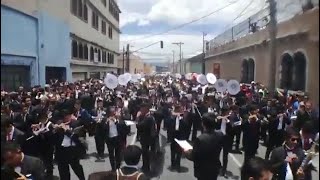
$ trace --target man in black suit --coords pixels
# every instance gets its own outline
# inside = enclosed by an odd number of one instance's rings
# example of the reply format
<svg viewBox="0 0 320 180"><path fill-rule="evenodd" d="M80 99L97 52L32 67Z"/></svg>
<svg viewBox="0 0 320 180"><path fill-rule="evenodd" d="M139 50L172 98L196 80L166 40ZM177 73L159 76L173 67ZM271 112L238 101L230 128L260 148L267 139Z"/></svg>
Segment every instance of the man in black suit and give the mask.
<svg viewBox="0 0 320 180"><path fill-rule="evenodd" d="M4 165L18 173L19 173L25 176L26 178L36 180L44 180L46 179L45 174L45 170L42 161L38 158L26 155L22 152L20 147L17 143L13 142L9 142L5 144L2 154L2 156L4 160Z"/></svg>
<svg viewBox="0 0 320 180"><path fill-rule="evenodd" d="M104 121L103 119L106 114L106 110L103 106L103 99L98 98L97 101L97 108L93 110L93 116L95 116L96 123L95 130L95 135L94 135L96 147L97 153L97 159L99 160L104 158L105 144L105 140L106 136L104 128Z"/></svg>
<svg viewBox="0 0 320 180"><path fill-rule="evenodd" d="M186 120L187 119L183 117L183 113L182 109L180 105L176 105L174 108L174 111L172 115L172 119L170 125L168 129L168 133L170 134L170 138L169 140L171 143L170 147L171 151L171 169L173 170L177 170L179 173L181 170L180 163L181 159L182 151L180 147L174 139L183 140L187 140L188 130L188 124Z"/></svg>
<svg viewBox="0 0 320 180"><path fill-rule="evenodd" d="M258 110L256 106L254 105L250 105L249 108L249 117L244 121L242 125L243 133L243 141L244 153L244 157L245 161L246 161L255 156L256 153L259 146L260 129L261 125L258 115Z"/></svg>
<svg viewBox="0 0 320 180"><path fill-rule="evenodd" d="M129 130L128 126L126 126L125 122L122 120L117 119L116 114L116 110L113 106L109 108L108 116L104 121L104 130L106 134L106 142L109 154L109 158L112 169L114 171L120 167L121 163L121 148L122 142L126 139L129 132Z"/></svg>
<svg viewBox="0 0 320 180"><path fill-rule="evenodd" d="M140 135L140 142L142 147L142 151L143 165L142 170L145 172L150 172L150 148L153 153L155 152L155 146L156 142L157 132L156 122L154 118L150 113L149 111L150 107L149 104L143 103L140 107L140 111L139 111L137 116L138 120L137 129Z"/></svg>
<svg viewBox="0 0 320 180"><path fill-rule="evenodd" d="M10 120L9 117L5 116L1 116L1 130L6 133L6 136L5 141L7 142L11 142L11 141L15 142L21 146L22 148L24 145L26 140L25 133L24 133L15 127Z"/></svg>
<svg viewBox="0 0 320 180"><path fill-rule="evenodd" d="M215 120L216 119L215 115L207 113L203 116L202 121L202 125L204 129L204 133L195 139L192 150L184 150L187 158L194 162L194 176L199 180L216 180L218 176L220 168L221 168L221 164L219 159L221 150L223 145L223 134L219 132L214 131L216 125Z"/></svg>
<svg viewBox="0 0 320 180"><path fill-rule="evenodd" d="M265 106L261 109L261 113L264 117L265 118L268 120L271 118L271 113L276 109L272 106L274 106L272 103L272 101L270 99L267 101L267 105ZM269 127L268 128L269 124L266 122L268 121L263 121L263 123L261 123L261 139L263 140L264 144L267 144L267 131Z"/></svg>
<svg viewBox="0 0 320 180"><path fill-rule="evenodd" d="M72 119L72 113L65 109L62 112L63 119L58 126L54 127L56 132L53 138L55 141L55 157L57 161L60 179L63 180L70 180L70 175L69 164L73 170L80 180L85 180L83 168L80 163L80 159L81 153L85 148L84 144L80 140L78 134L82 127L84 127L79 124L82 122Z"/></svg>

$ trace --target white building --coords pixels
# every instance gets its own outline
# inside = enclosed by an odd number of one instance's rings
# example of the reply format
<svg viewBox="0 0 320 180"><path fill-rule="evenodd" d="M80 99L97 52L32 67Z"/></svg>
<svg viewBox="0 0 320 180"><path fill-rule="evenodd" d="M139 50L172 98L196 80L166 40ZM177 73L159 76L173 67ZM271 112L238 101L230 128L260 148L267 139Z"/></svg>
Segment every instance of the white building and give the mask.
<svg viewBox="0 0 320 180"><path fill-rule="evenodd" d="M121 12L117 4L116 0L2 0L0 3L37 18L39 31L42 29L45 23L40 22L47 18L41 18L44 16L48 16L61 22L69 27L69 41L70 46L69 55L65 58L70 60L70 67L72 75L72 79L75 80L90 78L101 78L108 72L117 72L117 62L116 58L119 54L119 36L120 32L119 27L119 14ZM50 49L44 45L40 48L48 48L47 51L55 51L55 48ZM52 28L52 32L57 33L58 29ZM43 42L39 42L40 46Z"/></svg>

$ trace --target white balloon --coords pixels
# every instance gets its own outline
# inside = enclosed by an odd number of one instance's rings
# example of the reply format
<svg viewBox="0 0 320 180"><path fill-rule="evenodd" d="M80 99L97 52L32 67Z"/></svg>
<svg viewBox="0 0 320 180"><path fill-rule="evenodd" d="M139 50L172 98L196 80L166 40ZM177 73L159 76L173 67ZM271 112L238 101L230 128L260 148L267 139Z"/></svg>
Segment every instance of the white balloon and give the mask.
<svg viewBox="0 0 320 180"><path fill-rule="evenodd" d="M227 92L228 90L229 94L234 95L238 94L240 91L240 85L238 81L236 80L229 80L227 84Z"/></svg>
<svg viewBox="0 0 320 180"><path fill-rule="evenodd" d="M201 74L197 76L197 82L203 85L206 85L208 83L205 75Z"/></svg>
<svg viewBox="0 0 320 180"><path fill-rule="evenodd" d="M136 74L139 80L140 79L142 78L142 75L140 74Z"/></svg>
<svg viewBox="0 0 320 180"><path fill-rule="evenodd" d="M217 80L216 76L212 73L208 73L206 76L206 78L208 82L208 83L213 84L215 84Z"/></svg>
<svg viewBox="0 0 320 180"><path fill-rule="evenodd" d="M107 88L108 87L110 89L115 89L118 85L118 79L115 75L111 74L107 74L104 80L104 82Z"/></svg>
<svg viewBox="0 0 320 180"><path fill-rule="evenodd" d="M175 73L175 78L180 79L181 79L182 75L181 77L181 74L177 73L176 75Z"/></svg>
<svg viewBox="0 0 320 180"><path fill-rule="evenodd" d="M223 79L218 79L215 84L215 89L216 87L217 92L221 92L221 93L226 91L227 89L227 81Z"/></svg>

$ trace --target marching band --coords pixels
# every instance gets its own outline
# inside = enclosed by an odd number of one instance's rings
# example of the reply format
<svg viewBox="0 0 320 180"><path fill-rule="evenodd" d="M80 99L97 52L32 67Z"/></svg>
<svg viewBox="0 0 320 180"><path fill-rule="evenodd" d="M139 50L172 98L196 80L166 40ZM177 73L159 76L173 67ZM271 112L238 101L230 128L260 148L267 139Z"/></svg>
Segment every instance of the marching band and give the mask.
<svg viewBox="0 0 320 180"><path fill-rule="evenodd" d="M121 167L123 156L127 145L127 137L132 135L132 125L136 125L136 141L140 142L142 153L142 171L147 174L153 170L151 164L152 158L150 154L160 153L159 136L163 123L163 129L167 131L167 137L171 153L171 170L181 172L181 159L183 155L194 162L195 177L199 179L216 179L218 175L227 177L228 153L244 153L244 164L248 163L256 155L261 139L268 148L264 158L273 162L274 167L281 168L276 164L282 159L284 161L288 155L278 153L284 153L279 147L292 149L297 147L288 142L293 138L301 138L303 150L308 154L295 154L302 162L291 164L295 158L290 157L288 168L292 166L292 176L299 179L310 178L310 168L308 163L316 151L318 129L310 124L319 121L319 117L314 116L309 101L300 105L298 110L292 112L292 104L283 102L280 96L269 94L267 98L260 92L267 90L254 84L250 86L242 85L237 81L218 79L212 74L203 75L187 74L183 76L144 76L126 73L118 77L112 74L107 74L104 80L78 83L60 84L56 83L46 87L47 91L40 87L35 87L30 93L22 92L7 94L2 91L1 126L3 132L2 145L7 146L11 141L19 145L15 149L20 149L23 156L39 158L43 164L44 170L41 175L32 174L34 180L53 179L53 160L57 162L60 180L70 180L69 164L80 180L86 179L80 161L86 154L88 147L86 142L87 134L94 137L97 154L97 161L104 161L105 143L107 146L111 168L114 173ZM2 174L10 169L11 175L10 179L16 179L15 164L11 162L8 153L12 151L8 146L2 153ZM193 145L193 149L183 149L177 141L186 141ZM281 179L283 172L279 169L273 169L274 179ZM27 177L28 174L17 172L19 176ZM294 137L296 131L301 131L299 137ZM223 155L221 164L219 159L221 149ZM206 155L210 156L207 161L201 160ZM32 167L34 162L30 161Z"/></svg>

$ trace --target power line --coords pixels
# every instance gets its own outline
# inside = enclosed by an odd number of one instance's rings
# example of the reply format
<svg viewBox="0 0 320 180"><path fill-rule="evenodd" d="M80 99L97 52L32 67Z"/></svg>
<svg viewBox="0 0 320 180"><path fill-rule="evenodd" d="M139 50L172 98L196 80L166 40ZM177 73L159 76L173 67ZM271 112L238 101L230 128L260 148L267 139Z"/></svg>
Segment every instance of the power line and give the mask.
<svg viewBox="0 0 320 180"><path fill-rule="evenodd" d="M149 35L139 38L131 40L126 41L124 41L128 43L130 42L142 40L147 39L151 37L164 34L174 30L179 29L183 27L198 21L203 19L226 8L234 4L239 1L236 1L232 2L228 4L227 5L215 10L216 11L210 12L210 13L203 16L199 18L195 19L191 21L180 25L169 29L163 32Z"/></svg>

